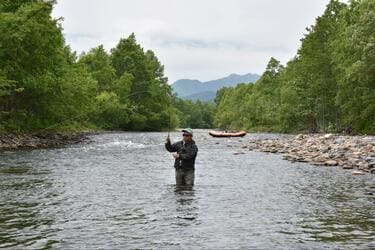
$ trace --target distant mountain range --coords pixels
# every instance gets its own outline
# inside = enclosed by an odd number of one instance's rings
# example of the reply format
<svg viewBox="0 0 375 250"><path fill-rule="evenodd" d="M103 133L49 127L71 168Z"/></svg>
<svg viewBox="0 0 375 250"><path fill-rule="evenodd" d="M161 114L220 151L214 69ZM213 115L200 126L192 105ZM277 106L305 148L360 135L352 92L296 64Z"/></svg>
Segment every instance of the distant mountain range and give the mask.
<svg viewBox="0 0 375 250"><path fill-rule="evenodd" d="M177 81L172 84L173 91L182 99L198 100L205 101L213 101L216 95L216 91L224 87L233 87L240 83L253 83L257 81L260 77L259 75L250 73L244 75L232 74L226 77L215 80L204 82L198 81L200 80L182 79Z"/></svg>

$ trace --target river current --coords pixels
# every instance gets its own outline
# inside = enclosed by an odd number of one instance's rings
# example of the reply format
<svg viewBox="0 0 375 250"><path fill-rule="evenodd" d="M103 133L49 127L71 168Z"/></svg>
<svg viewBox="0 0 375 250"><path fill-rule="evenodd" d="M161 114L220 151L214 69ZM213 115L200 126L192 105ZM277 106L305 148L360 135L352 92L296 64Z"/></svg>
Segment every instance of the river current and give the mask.
<svg viewBox="0 0 375 250"><path fill-rule="evenodd" d="M88 249L97 248L112 249L117 248L140 249L246 249L250 248L261 249L368 249L375 248L375 175L354 176L349 172L336 167L317 167L302 163L292 163L282 160L280 155L252 152L241 147L253 138L272 138L278 135L266 134L252 134L240 139L225 139L211 138L205 130L195 132L194 138L199 149L196 165L196 184L192 190L175 188L174 181L173 157L164 148L166 133L106 133L90 136L91 142L67 146L63 148L0 152L0 248L29 248ZM172 133L172 142L181 139L181 133Z"/></svg>

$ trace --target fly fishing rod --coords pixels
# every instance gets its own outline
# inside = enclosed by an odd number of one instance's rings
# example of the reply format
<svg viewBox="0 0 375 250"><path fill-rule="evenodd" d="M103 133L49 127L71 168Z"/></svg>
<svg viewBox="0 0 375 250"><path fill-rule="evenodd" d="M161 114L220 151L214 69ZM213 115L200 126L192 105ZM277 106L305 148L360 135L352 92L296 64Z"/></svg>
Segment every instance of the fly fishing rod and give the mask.
<svg viewBox="0 0 375 250"><path fill-rule="evenodd" d="M167 139L170 139L171 122L171 111L172 99L171 95L168 91L168 88L166 88L166 94L169 100L168 109L168 132Z"/></svg>

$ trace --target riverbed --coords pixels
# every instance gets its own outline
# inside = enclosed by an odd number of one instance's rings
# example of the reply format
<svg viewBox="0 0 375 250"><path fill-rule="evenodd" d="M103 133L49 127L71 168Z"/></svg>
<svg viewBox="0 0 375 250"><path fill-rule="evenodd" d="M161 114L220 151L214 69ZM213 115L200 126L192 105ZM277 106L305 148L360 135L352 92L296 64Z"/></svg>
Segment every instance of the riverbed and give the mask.
<svg viewBox="0 0 375 250"><path fill-rule="evenodd" d="M106 133L90 136L90 141L59 148L0 152L0 248L40 248L85 249L100 248L195 249L241 248L280 249L319 249L323 248L358 249L375 249L375 180L372 174L356 176L338 167L313 166L307 163L293 163L283 160L281 155L253 152L243 147L249 140L257 139L276 138L280 135L266 134L252 134L240 139L221 139L209 137L207 131L196 131L194 138L199 148L196 164L196 184L192 190L176 189L174 182L173 157L164 148L166 133ZM181 139L181 133L172 133L172 142Z"/></svg>

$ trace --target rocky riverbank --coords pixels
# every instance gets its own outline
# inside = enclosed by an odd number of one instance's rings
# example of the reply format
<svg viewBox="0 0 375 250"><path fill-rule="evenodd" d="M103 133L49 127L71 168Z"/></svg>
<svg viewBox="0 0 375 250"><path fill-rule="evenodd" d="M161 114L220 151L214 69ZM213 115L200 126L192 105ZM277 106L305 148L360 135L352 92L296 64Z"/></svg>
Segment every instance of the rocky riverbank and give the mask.
<svg viewBox="0 0 375 250"><path fill-rule="evenodd" d="M302 135L292 136L284 138L261 140L252 141L244 147L257 151L282 154L284 159L294 162L306 162L313 165L326 166L338 166L344 169L350 169L354 175L369 173L375 174L375 136L346 136L330 134Z"/></svg>
<svg viewBox="0 0 375 250"><path fill-rule="evenodd" d="M8 134L0 135L0 150L30 149L45 148L52 147L56 147L70 144L74 144L82 142L88 139L89 132L82 132L78 133L71 133L67 134L61 133L53 133L31 134L33 135L27 134Z"/></svg>

